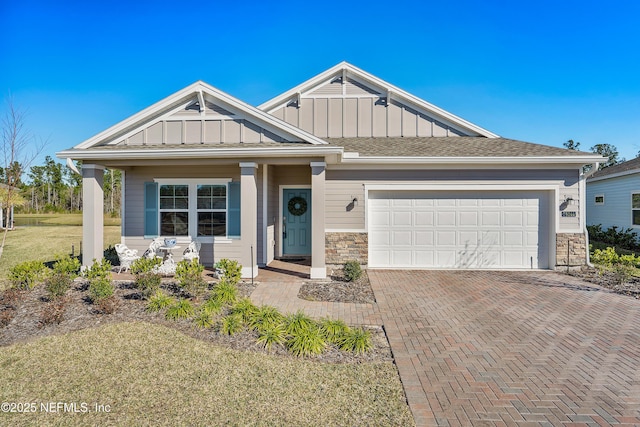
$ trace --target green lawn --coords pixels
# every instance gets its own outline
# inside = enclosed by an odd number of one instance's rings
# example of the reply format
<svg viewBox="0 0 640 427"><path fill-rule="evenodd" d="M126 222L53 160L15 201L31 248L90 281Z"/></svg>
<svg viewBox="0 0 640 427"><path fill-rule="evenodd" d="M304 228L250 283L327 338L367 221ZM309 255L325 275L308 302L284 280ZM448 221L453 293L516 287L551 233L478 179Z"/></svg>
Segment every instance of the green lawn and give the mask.
<svg viewBox="0 0 640 427"><path fill-rule="evenodd" d="M28 260L36 260L49 261L54 260L57 254L71 253L73 245L76 256L79 252L82 239L82 219L80 214L70 214L68 215L34 215L29 217L36 217L41 221L52 225L44 226L20 227L8 233L4 251L0 260L0 283L5 282L10 268L16 264ZM116 218L105 217L104 240L105 247L120 242L120 220ZM0 290L4 286L0 284ZM27 215L20 215L21 218Z"/></svg>
<svg viewBox="0 0 640 427"><path fill-rule="evenodd" d="M396 370L392 363L371 363L339 365L225 349L187 336L173 329L147 323L123 323L57 336L51 336L32 342L0 348L0 366L2 370L0 402L36 403L36 413L0 413L0 425L25 425L277 425L314 426L343 425L410 426L414 424L408 408ZM43 411L40 403L75 403L79 411L86 403L87 413L62 412L48 413ZM109 406L110 412L95 412L95 404Z"/></svg>

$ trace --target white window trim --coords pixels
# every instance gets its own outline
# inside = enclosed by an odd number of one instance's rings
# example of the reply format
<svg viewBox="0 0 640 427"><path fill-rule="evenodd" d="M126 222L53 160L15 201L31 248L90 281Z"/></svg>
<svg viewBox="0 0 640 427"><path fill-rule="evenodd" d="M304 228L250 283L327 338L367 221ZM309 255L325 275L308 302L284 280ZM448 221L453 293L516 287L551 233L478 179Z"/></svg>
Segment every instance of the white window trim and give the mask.
<svg viewBox="0 0 640 427"><path fill-rule="evenodd" d="M636 195L640 195L640 191L633 191L635 192L631 192L631 198L630 203L631 213L630 211L631 216L630 220L631 226L636 228L640 227L640 224L634 224L633 221L633 214L635 210L640 211L640 208L634 208L633 205L633 196Z"/></svg>
<svg viewBox="0 0 640 427"><path fill-rule="evenodd" d="M226 186L233 180L230 178L223 178L209 179L205 178L201 179L197 178L158 178L153 180L158 184L158 201L160 200L160 196L159 192L162 185L189 185L189 203L188 207L189 223L189 235L192 239L197 240L203 243L225 243L233 241L227 235L223 236L197 236L197 220L198 216L197 201L197 185L222 185ZM226 195L227 198L225 211L227 216L227 225L228 223L229 193L227 190ZM158 232L160 236L161 221L160 216L161 210L158 204Z"/></svg>
<svg viewBox="0 0 640 427"><path fill-rule="evenodd" d="M605 203L605 198L604 194L596 194L594 197L594 204L597 205L604 205ZM602 201L600 202L599 202L596 200L600 197L602 197Z"/></svg>

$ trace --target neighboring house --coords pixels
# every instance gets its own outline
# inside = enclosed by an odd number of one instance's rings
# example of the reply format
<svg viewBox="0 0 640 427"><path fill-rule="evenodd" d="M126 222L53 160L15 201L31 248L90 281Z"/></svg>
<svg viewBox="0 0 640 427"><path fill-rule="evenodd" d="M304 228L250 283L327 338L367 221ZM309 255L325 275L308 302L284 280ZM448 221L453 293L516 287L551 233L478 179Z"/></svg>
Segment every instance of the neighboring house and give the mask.
<svg viewBox="0 0 640 427"><path fill-rule="evenodd" d="M594 225L601 224L604 230L615 225L620 229L633 228L640 232L640 157L635 159L605 168L594 173L587 181L587 225Z"/></svg>
<svg viewBox="0 0 640 427"><path fill-rule="evenodd" d="M123 170L122 241L131 247L143 250L154 236L191 236L202 242L201 261L208 265L221 258L237 259L242 265L245 278L277 257L311 256L311 278L326 277L326 267L354 259L372 268L547 268L585 262L584 185L583 165L603 160L597 155L503 138L414 96L351 65L343 62L256 108L202 82L195 83L69 150L56 153L60 158L82 160L84 214L83 257L85 265L102 256L102 184L104 167ZM571 245L571 259L566 259L568 240Z"/></svg>

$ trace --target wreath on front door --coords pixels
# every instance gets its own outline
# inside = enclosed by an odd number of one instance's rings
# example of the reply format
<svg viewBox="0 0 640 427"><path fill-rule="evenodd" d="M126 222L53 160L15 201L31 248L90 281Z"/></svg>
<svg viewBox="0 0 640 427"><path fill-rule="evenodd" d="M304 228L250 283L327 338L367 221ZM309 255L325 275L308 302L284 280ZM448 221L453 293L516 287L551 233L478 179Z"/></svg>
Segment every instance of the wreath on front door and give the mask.
<svg viewBox="0 0 640 427"><path fill-rule="evenodd" d="M288 203L288 212L295 216L300 216L304 214L307 210L307 201L301 197L297 196L290 199Z"/></svg>

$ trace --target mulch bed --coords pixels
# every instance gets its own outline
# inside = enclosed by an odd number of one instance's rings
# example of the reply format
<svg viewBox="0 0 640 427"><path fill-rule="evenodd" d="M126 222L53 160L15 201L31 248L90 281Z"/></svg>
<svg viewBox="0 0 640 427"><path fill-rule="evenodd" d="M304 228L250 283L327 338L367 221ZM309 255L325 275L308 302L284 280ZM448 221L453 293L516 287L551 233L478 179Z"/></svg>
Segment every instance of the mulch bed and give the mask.
<svg viewBox="0 0 640 427"><path fill-rule="evenodd" d="M50 335L57 335L107 324L123 322L148 322L158 324L178 330L191 337L234 349L279 355L285 357L294 357L282 346L274 345L269 352L256 343L257 336L254 332L245 331L232 336L223 335L210 328L204 329L199 328L190 320L173 321L166 319L163 312L151 313L146 311L146 302L141 296L131 281L114 281L115 289L115 306L112 314L104 314L88 300L87 283L77 278L64 298L61 308L48 301L45 286L38 286L31 291L7 290L0 294L0 347L27 341ZM374 345L371 351L360 355L343 352L332 348L312 360L333 363L359 363L373 361L393 361L387 340L382 328L370 328ZM238 286L239 296L249 296L256 287L249 282L240 282ZM164 278L162 288L170 292L177 287ZM56 316L60 316L60 323L55 323ZM45 316L49 321L43 323Z"/></svg>
<svg viewBox="0 0 640 427"><path fill-rule="evenodd" d="M309 281L304 283L301 288L298 295L299 298L310 301L335 302L369 304L374 304L376 300L367 275L366 271L363 271L362 276L355 281L348 282L341 270L337 270L330 276L329 281Z"/></svg>
<svg viewBox="0 0 640 427"><path fill-rule="evenodd" d="M611 290L617 293L630 296L637 299L640 299L640 278L636 277L633 277L620 284L620 280L614 272L599 269L591 267L583 267L576 270L571 270L566 273L570 275Z"/></svg>

